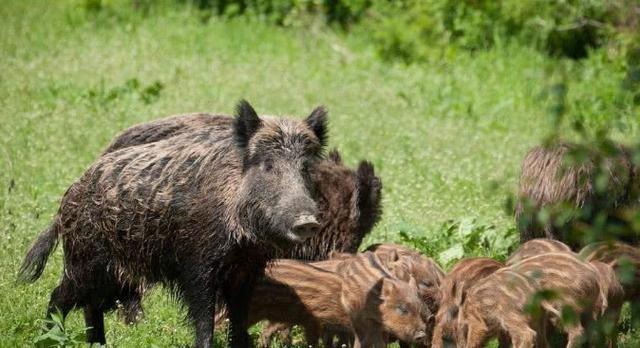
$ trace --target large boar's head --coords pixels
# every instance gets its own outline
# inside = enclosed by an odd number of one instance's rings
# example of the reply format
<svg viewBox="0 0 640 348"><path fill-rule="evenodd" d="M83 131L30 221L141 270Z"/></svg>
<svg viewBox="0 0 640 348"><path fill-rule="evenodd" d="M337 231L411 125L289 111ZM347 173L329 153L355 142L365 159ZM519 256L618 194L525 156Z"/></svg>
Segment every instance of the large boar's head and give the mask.
<svg viewBox="0 0 640 348"><path fill-rule="evenodd" d="M293 242L301 242L315 234L319 229L317 204L315 198L315 188L310 175L311 170L321 158L326 141L326 110L321 107L316 108L304 121L282 118L259 117L250 104L243 100L238 105L234 125L234 139L242 160L242 177L238 200L238 213L241 224L263 241L278 244Z"/></svg>

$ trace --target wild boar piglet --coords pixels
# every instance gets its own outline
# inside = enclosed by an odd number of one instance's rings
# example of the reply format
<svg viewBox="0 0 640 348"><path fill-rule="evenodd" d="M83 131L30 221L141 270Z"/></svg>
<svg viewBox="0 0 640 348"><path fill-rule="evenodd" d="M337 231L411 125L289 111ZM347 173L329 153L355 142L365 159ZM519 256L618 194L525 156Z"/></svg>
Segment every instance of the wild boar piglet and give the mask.
<svg viewBox="0 0 640 348"><path fill-rule="evenodd" d="M563 252L572 253L572 252L569 246L560 241L546 238L537 238L528 241L520 245L509 257L505 263L508 267L509 266L530 257L546 253L559 252Z"/></svg>
<svg viewBox="0 0 640 348"><path fill-rule="evenodd" d="M445 276L442 281L439 292L438 310L435 317L435 325L433 333L432 346L438 348L454 345L454 339L456 336L457 322L461 299L465 297L468 289L482 279L493 273L505 265L493 259L484 257L475 257L460 260Z"/></svg>

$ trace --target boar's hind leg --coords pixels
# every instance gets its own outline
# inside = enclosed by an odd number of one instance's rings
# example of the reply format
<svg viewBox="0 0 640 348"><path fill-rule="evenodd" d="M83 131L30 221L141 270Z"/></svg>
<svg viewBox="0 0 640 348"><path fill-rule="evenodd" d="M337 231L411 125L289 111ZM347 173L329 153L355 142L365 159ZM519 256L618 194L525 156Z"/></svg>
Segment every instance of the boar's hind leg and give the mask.
<svg viewBox="0 0 640 348"><path fill-rule="evenodd" d="M95 305L91 304L84 307L84 316L87 329L87 341L90 343L99 343L102 345L106 343L104 325L103 309Z"/></svg>
<svg viewBox="0 0 640 348"><path fill-rule="evenodd" d="M78 304L78 298L76 294L75 287L73 286L68 278L64 277L60 284L51 292L49 304L47 310L47 318L51 318L51 315L59 311L62 315L63 321L70 310Z"/></svg>
<svg viewBox="0 0 640 348"><path fill-rule="evenodd" d="M103 316L102 309L88 303L82 293L82 287L74 283L68 278L64 276L60 284L52 291L46 317L50 318L53 313L60 312L63 320L72 308L79 305L84 305L85 321L88 329L87 336L88 343L97 343L104 344L105 340Z"/></svg>

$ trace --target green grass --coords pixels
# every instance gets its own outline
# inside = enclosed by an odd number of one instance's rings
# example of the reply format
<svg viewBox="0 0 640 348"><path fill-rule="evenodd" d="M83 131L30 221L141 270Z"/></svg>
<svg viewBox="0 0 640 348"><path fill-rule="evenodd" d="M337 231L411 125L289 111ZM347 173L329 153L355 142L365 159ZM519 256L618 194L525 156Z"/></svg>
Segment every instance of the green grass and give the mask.
<svg viewBox="0 0 640 348"><path fill-rule="evenodd" d="M619 102L618 89L624 73L620 66L610 62L606 52L596 52L591 59L580 63L556 62L529 48L509 45L485 52L461 53L436 63L408 66L379 61L362 34L347 36L319 27L285 29L240 19L225 21L214 18L204 23L189 7L161 7L145 17L122 5L91 15L71 1L13 1L0 7L0 152L0 347L27 346L37 336L49 295L62 273L62 254L60 247L51 258L42 278L33 285L16 284L15 273L31 241L49 223L66 188L84 171L119 131L131 125L169 115L198 111L230 113L240 97L248 99L260 113L302 117L320 103L330 109L330 145L341 150L347 163L354 166L361 158L372 161L384 184L384 218L364 244L383 241L398 241L401 230L434 242L434 256L450 246L442 236L445 222L475 220L474 225L494 230L498 239L514 240L512 217L504 211L505 200L516 187L520 161L528 148L542 140L552 127L548 114L547 88L557 77L558 66L566 66L570 114L582 116L589 127L612 124L615 137L629 141L639 138L639 111ZM106 316L107 340L111 346L182 346L190 344L192 332L183 320L184 311L160 288L145 299L146 319L135 327L125 327L113 313ZM67 320L72 331L84 327L79 310Z"/></svg>

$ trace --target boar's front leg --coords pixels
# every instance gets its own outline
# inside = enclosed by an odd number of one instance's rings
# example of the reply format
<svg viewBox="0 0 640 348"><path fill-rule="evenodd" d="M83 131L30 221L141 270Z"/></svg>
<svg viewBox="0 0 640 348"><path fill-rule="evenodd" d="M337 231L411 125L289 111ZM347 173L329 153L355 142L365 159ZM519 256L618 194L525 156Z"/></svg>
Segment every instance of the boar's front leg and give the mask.
<svg viewBox="0 0 640 348"><path fill-rule="evenodd" d="M84 307L84 316L87 329L87 341L90 343L98 343L103 346L106 342L104 323L104 318L103 309L93 304L90 304Z"/></svg>
<svg viewBox="0 0 640 348"><path fill-rule="evenodd" d="M216 289L213 279L205 279L208 277L198 278L185 272L180 283L180 288L188 308L188 314L190 319L194 326L196 337L194 347L199 348L211 348L213 345L214 321L216 294Z"/></svg>
<svg viewBox="0 0 640 348"><path fill-rule="evenodd" d="M228 311L229 320L228 337L228 347L233 348L247 348L252 346L249 336L247 332L248 328L248 322L249 300L252 294L254 285L254 281L248 281L238 287L232 286L223 286L223 293Z"/></svg>

